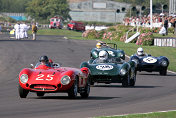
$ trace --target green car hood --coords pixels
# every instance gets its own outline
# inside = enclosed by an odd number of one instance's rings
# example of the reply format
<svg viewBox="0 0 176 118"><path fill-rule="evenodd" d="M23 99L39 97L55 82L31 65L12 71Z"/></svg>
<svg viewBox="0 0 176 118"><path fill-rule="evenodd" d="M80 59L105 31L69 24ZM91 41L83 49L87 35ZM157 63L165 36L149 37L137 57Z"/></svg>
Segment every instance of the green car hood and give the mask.
<svg viewBox="0 0 176 118"><path fill-rule="evenodd" d="M103 64L93 64L89 65L89 68L91 72L91 75L105 75L112 76L119 75L121 67L124 65L122 64L115 64L107 63L109 64L105 63L101 63Z"/></svg>

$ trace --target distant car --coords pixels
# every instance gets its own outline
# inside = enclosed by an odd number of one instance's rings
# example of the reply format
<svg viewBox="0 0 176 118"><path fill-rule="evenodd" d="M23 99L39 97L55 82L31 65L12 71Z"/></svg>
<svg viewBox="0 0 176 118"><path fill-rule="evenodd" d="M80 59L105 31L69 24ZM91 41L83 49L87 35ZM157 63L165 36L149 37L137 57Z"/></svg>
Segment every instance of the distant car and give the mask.
<svg viewBox="0 0 176 118"><path fill-rule="evenodd" d="M98 56L98 55L100 51L104 50L108 52L110 58L111 57L116 57L117 58L118 57L124 60L125 60L125 52L123 50L119 49L117 49L117 45L114 43L100 43L102 44L101 48L93 48L90 53L90 58L93 60L99 57Z"/></svg>
<svg viewBox="0 0 176 118"><path fill-rule="evenodd" d="M91 85L94 85L95 82L100 83L110 84L111 83L122 83L122 86L125 87L130 86L134 86L136 81L136 70L135 66L136 66L134 61L132 61L126 62L118 57L119 58L112 57L108 63L98 63L94 60L93 62L87 61L89 62L83 62L80 67L82 68L85 67L89 68L91 73L90 76Z"/></svg>
<svg viewBox="0 0 176 118"><path fill-rule="evenodd" d="M25 68L20 72L19 77L19 96L22 98L26 98L29 92L36 92L38 97L44 96L45 93L49 93L66 92L70 98L75 98L77 97L77 93L81 93L80 94L82 98L87 98L89 95L90 90L89 75L89 69L85 67L84 67L80 69L65 67L59 67L59 65L57 64L52 64L54 65L53 67L49 67L45 65L41 65L37 64L36 67L32 68Z"/></svg>
<svg viewBox="0 0 176 118"><path fill-rule="evenodd" d="M50 23L49 28L52 29L56 29L57 28L62 29L63 27L63 21L61 17L58 17L56 16L50 19Z"/></svg>
<svg viewBox="0 0 176 118"><path fill-rule="evenodd" d="M137 71L142 71L153 72L153 71L161 73L159 74L161 75L167 75L167 69L169 65L169 61L167 57L163 56L156 57L146 54L143 56L139 56L136 54L135 54L131 56L130 59L131 61L135 61L137 65Z"/></svg>
<svg viewBox="0 0 176 118"><path fill-rule="evenodd" d="M71 22L67 24L67 29L71 30L80 31L85 31L85 27L84 23L76 21L71 21Z"/></svg>

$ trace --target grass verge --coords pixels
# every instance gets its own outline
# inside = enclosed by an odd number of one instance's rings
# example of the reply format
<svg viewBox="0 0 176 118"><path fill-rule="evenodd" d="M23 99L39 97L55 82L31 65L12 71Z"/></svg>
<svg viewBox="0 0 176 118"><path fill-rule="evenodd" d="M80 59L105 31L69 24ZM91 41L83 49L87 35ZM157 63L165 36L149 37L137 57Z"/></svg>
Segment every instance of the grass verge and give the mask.
<svg viewBox="0 0 176 118"><path fill-rule="evenodd" d="M170 60L170 64L168 68L169 70L174 71L176 72L176 49L172 47L165 47L149 46L139 46L133 43L129 43L127 44L123 42L117 41L102 40L100 39L101 41L108 42L116 43L119 49L123 49L128 56L130 56L135 53L136 53L136 51L138 47L142 47L146 53L150 54L154 56L165 56ZM80 32L73 31L61 29L42 29L40 30L39 30L37 34L40 35L60 35L68 37L70 39L75 39L84 40L88 40L84 38L82 38L82 33ZM91 39L94 40L98 40L96 39Z"/></svg>
<svg viewBox="0 0 176 118"><path fill-rule="evenodd" d="M157 112L145 114L135 114L120 116L115 116L101 117L95 117L98 118L176 118L176 111L170 111L168 112Z"/></svg>

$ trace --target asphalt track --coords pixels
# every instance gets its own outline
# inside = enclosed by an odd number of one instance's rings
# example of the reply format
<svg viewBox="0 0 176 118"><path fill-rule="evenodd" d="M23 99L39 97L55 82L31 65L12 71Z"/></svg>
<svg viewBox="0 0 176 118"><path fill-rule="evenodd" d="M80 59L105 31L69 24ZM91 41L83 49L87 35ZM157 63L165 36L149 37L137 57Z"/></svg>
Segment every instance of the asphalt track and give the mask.
<svg viewBox="0 0 176 118"><path fill-rule="evenodd" d="M46 55L50 57L55 62L59 63L63 66L75 67L79 68L80 63L88 60L91 48L95 47L95 41L71 40L65 39L61 36L38 36L38 40L34 41L30 40L22 40L18 41L13 39L9 40L8 36L0 35L0 93L0 118L84 118L97 116L110 115L114 115L132 113L148 112L170 110L176 109L176 75L170 73L166 76L161 76L157 73L148 73L142 72L138 73L137 78L136 87L131 87L125 88L121 87L121 84L113 84L109 85L103 84L97 84L93 87L91 89L90 97L86 99L81 99L79 95L77 99L69 99L65 93L57 93L47 94L42 98L38 98L35 93L29 93L26 99L21 99L18 94L18 75L21 69L25 67L29 67L31 63L35 64L38 60L41 55Z"/></svg>

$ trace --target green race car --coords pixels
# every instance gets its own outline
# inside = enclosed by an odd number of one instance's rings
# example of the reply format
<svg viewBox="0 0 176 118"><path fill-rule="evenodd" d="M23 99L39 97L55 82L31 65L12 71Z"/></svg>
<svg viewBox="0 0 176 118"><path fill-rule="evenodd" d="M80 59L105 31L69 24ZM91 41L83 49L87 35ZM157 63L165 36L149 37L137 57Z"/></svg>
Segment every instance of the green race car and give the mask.
<svg viewBox="0 0 176 118"><path fill-rule="evenodd" d="M122 83L122 86L125 87L130 86L134 86L136 81L136 63L133 61L126 62L119 57L118 58L114 57L111 57L107 59L109 60L105 62L101 62L96 59L97 60L92 60L92 59L87 62L83 62L81 65L81 69L82 67L86 67L89 68L90 72L90 77L91 85L94 85L95 82L100 83L104 83L108 84L113 83Z"/></svg>
<svg viewBox="0 0 176 118"><path fill-rule="evenodd" d="M108 52L109 56L112 57L116 57L117 58L118 57L124 60L125 60L125 54L123 50L119 49L117 49L117 45L113 43L101 43L101 48L94 48L92 49L90 54L90 58L93 60L97 58L98 58L98 56L99 52L103 50Z"/></svg>

